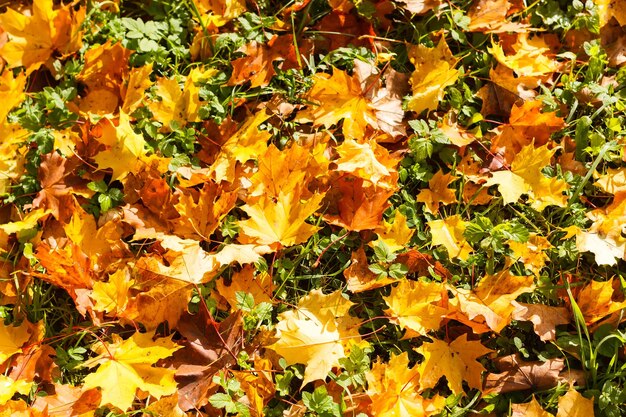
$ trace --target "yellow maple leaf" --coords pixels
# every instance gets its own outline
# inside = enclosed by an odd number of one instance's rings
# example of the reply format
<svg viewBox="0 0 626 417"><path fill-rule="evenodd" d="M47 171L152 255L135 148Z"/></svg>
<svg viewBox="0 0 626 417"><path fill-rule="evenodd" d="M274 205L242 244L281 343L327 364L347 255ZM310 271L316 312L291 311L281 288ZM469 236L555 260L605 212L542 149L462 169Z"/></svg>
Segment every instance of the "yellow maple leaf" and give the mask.
<svg viewBox="0 0 626 417"><path fill-rule="evenodd" d="M146 163L146 151L144 148L146 143L141 134L135 133L130 123L129 115L120 111L118 125L114 126L111 121L104 119L103 136L97 140L109 146L109 148L97 154L94 158L99 170L106 169L112 169L113 173L112 180L124 179L129 173L138 171L142 165Z"/></svg>
<svg viewBox="0 0 626 417"><path fill-rule="evenodd" d="M505 204L517 202L521 195L527 194L531 201L531 206L540 212L549 205L555 205L563 207L567 204L567 196L562 193L570 187L564 180L545 177L541 171L545 166L550 165L550 160L555 150L548 150L549 143L537 148L532 143L524 147L515 157L509 170L493 172L491 177L486 182L486 186L497 185Z"/></svg>
<svg viewBox="0 0 626 417"><path fill-rule="evenodd" d="M343 271L344 276L347 282L347 287L349 291L356 293L382 287L398 281L396 279L388 277L379 277L379 275L369 269L368 259L364 249L362 247L352 252L350 266Z"/></svg>
<svg viewBox="0 0 626 417"><path fill-rule="evenodd" d="M617 265L617 260L626 258L626 240L613 237L594 232L585 232L580 230L576 232L576 246L579 252L592 252L595 256L595 262L599 265Z"/></svg>
<svg viewBox="0 0 626 417"><path fill-rule="evenodd" d="M535 276L539 276L539 272L545 265L549 258L545 252L553 247L547 238L534 233L530 235L530 236L527 242L518 242L511 240L507 242L513 253L511 257L514 261L522 262Z"/></svg>
<svg viewBox="0 0 626 417"><path fill-rule="evenodd" d="M116 270L114 273L110 274L108 282L104 282L98 281L94 283L90 297L94 302L93 310L108 313L114 312L115 314L124 310L128 302L128 292L133 283L127 268Z"/></svg>
<svg viewBox="0 0 626 417"><path fill-rule="evenodd" d="M251 218L238 222L241 229L240 237L246 237L258 244L271 246L275 248L281 246L287 247L304 242L320 228L304 222L306 219L318 210L326 193L316 193L306 200L302 199L303 194L307 193L306 188L301 185L291 190L282 190L276 198L264 194L253 204L247 204L241 207Z"/></svg>
<svg viewBox="0 0 626 417"><path fill-rule="evenodd" d="M63 228L68 238L80 248L90 259L95 270L99 270L101 261L108 258L111 254L117 251L123 251L124 244L121 240L121 232L116 222L112 221L105 223L102 227L98 228L95 218L84 210L76 202L70 221Z"/></svg>
<svg viewBox="0 0 626 417"><path fill-rule="evenodd" d="M378 236L378 239L369 243L369 246L374 247L380 242L383 242L391 251L396 252L405 248L415 232L415 229L408 228L407 221L407 217L398 210L396 209L392 224L384 220L383 221L382 225L375 229Z"/></svg>
<svg viewBox="0 0 626 417"><path fill-rule="evenodd" d="M519 33L516 42L509 47L514 51L514 54L506 55L500 44L493 44L488 50L498 62L514 70L517 75L521 77L533 77L546 75L557 71L559 67L557 62L551 58L550 49L543 37L540 35L534 35L531 40L528 33Z"/></svg>
<svg viewBox="0 0 626 417"><path fill-rule="evenodd" d="M84 381L83 390L100 387L102 395L102 405L109 404L123 411L128 410L132 405L137 389L144 391L157 398L175 393L177 388L174 378L175 370L162 368L153 366L157 361L168 357L182 347L173 342L169 337L158 338L153 341L153 333L141 333L137 332L129 338L124 340L114 333L112 343L97 342L91 348L98 356L83 363L83 367L91 368L100 365L96 371L88 374Z"/></svg>
<svg viewBox="0 0 626 417"><path fill-rule="evenodd" d="M432 240L432 245L442 245L447 249L448 253L451 258L458 258L465 261L473 251L472 248L463 236L467 222L463 221L459 215L454 215L442 220L434 220L427 223L431 230Z"/></svg>
<svg viewBox="0 0 626 417"><path fill-rule="evenodd" d="M445 376L449 387L454 394L464 393L462 384L465 380L469 387L481 390L482 386L481 374L486 369L476 360L480 357L493 351L484 346L478 341L467 341L467 334L463 334L449 344L441 340L433 339L433 343L425 343L416 350L424 356L424 360L418 367L420 375L420 390L433 387L437 384L441 377Z"/></svg>
<svg viewBox="0 0 626 417"><path fill-rule="evenodd" d="M132 68L128 77L127 83L121 86L121 90L120 93L123 98L123 101L121 111L125 113L130 114L142 104L145 96L145 90L149 88L153 84L149 77L153 69L152 63L141 67Z"/></svg>
<svg viewBox="0 0 626 417"><path fill-rule="evenodd" d="M200 121L198 112L201 106L199 93L200 89L196 84L201 80L210 78L218 72L214 69L209 69L204 71L196 67L186 78L184 83L181 87L177 79L161 78L156 81L156 96L160 100L150 102L148 106L153 114L156 120L162 123L165 130L169 130L171 122L175 121L179 126L183 126L190 122L196 122Z"/></svg>
<svg viewBox="0 0 626 417"><path fill-rule="evenodd" d="M458 72L454 67L457 61L453 56L443 36L435 48L429 48L423 45L410 46L408 52L409 58L415 69L411 75L410 80L412 87L412 96L407 104L407 108L417 113L420 113L425 110L436 110L443 96L445 88L455 83L459 76Z"/></svg>
<svg viewBox="0 0 626 417"><path fill-rule="evenodd" d="M289 190L304 184L308 184L315 179L322 178L327 174L329 161L324 154L327 145L323 143L310 148L294 143L290 146L281 150L271 143L265 152L258 157L258 169L249 179L251 184L248 188L247 201L251 202L254 198L264 195L269 195L276 198L282 190Z"/></svg>
<svg viewBox="0 0 626 417"><path fill-rule="evenodd" d="M421 190L416 199L417 201L425 204L425 210L432 214L437 212L440 204L447 205L456 203L457 199L455 194L455 190L447 187L457 179L451 173L443 174L442 170L437 171L429 181L429 188Z"/></svg>
<svg viewBox="0 0 626 417"><path fill-rule="evenodd" d="M2 224L0 224L0 230L7 234L18 233L32 229L38 226L38 221L47 215L52 211L48 210L45 210L42 208L31 211L27 214L20 220L15 221Z"/></svg>
<svg viewBox="0 0 626 417"><path fill-rule="evenodd" d="M409 330L420 335L424 335L429 331L439 329L441 322L448 312L447 303L447 288L443 283L421 281L402 280L397 286L393 288L388 296L383 298L389 307L385 313L391 317L391 321L398 324L401 328Z"/></svg>
<svg viewBox="0 0 626 417"><path fill-rule="evenodd" d="M261 131L257 128L271 116L262 110L256 113L253 117L249 117L242 125L237 132L233 135L222 145L221 150L211 168L215 178L216 182L226 181L232 183L235 181L235 172L236 162L244 163L251 159L256 159L258 155L263 155L267 148L267 142L272 135L266 130Z"/></svg>
<svg viewBox="0 0 626 417"><path fill-rule="evenodd" d="M34 382L23 379L14 380L13 378L4 375L0 375L0 407L3 406L17 393L24 395L28 395Z"/></svg>
<svg viewBox="0 0 626 417"><path fill-rule="evenodd" d="M187 309L193 288L189 281L171 278L167 274L171 271L155 258L144 257L139 259L135 264L135 268L133 276L135 282L132 289L133 296L129 298L126 308L117 315L129 323L139 323L149 330L155 330L162 322L167 322L170 328L175 328L181 316ZM187 276L191 274L201 275L201 271L185 270L179 272Z"/></svg>
<svg viewBox="0 0 626 417"><path fill-rule="evenodd" d="M172 279L198 284L207 282L213 278L220 265L214 255L208 253L200 246L199 241L191 239L181 239L175 236L170 236L158 234L154 236L162 239L161 246L168 250L163 256L165 263L158 263L146 269Z"/></svg>
<svg viewBox="0 0 626 417"><path fill-rule="evenodd" d="M216 26L221 26L231 20L236 18L247 10L246 3L244 0L192 0L195 6L201 14L209 16L203 16L203 18L211 17Z"/></svg>
<svg viewBox="0 0 626 417"><path fill-rule="evenodd" d="M169 396L163 397L157 401L150 404L145 410L147 411L146 415L152 415L162 417L186 417L187 415L180 407L178 403L179 396L176 392L175 394Z"/></svg>
<svg viewBox="0 0 626 417"><path fill-rule="evenodd" d="M22 347L30 338L32 331L31 327L29 326L27 322L24 322L18 326L0 324L0 364L2 364L14 354L22 352Z"/></svg>
<svg viewBox="0 0 626 417"><path fill-rule="evenodd" d="M24 146L25 140L28 136L28 131L17 124L0 123L0 137L2 137L2 141L0 141L0 194L6 194L12 181L18 180L22 176L24 169L25 155L27 151L26 146Z"/></svg>
<svg viewBox="0 0 626 417"><path fill-rule="evenodd" d="M274 382L273 383L272 363L269 359L265 359L257 356L254 360L254 368L255 372L250 372L246 370L238 371L232 371L233 374L241 384L241 388L246 394L250 402L251 417L265 417L263 409L271 399L275 397L276 389Z"/></svg>
<svg viewBox="0 0 626 417"><path fill-rule="evenodd" d="M333 68L333 74L319 73L314 75L314 84L307 94L306 99L315 103L303 111L299 112L296 121L301 122L313 122L314 126L324 126L328 128L343 120L343 133L346 138L364 138L367 126L378 127L376 112L370 105L363 92L360 80L355 76L349 76L345 71Z"/></svg>
<svg viewBox="0 0 626 417"><path fill-rule="evenodd" d="M25 96L24 90L26 85L26 77L24 73L19 73L15 78L13 75L13 71L4 71L2 75L0 75L0 124L4 124L7 116L10 111L24 100Z"/></svg>
<svg viewBox="0 0 626 417"><path fill-rule="evenodd" d="M0 56L6 60L10 68L25 66L27 75L49 61L54 54L66 55L78 51L82 45L82 35L80 28L85 18L85 7L75 11L70 3L53 11L53 0L35 0L32 7L32 15L26 15L9 8L0 17L0 26L10 35L10 39L0 50Z"/></svg>
<svg viewBox="0 0 626 417"><path fill-rule="evenodd" d="M596 0L594 3L598 9L598 13L600 20L600 27L605 26L614 16L618 23L622 26L626 25L626 5L622 1L618 0Z"/></svg>
<svg viewBox="0 0 626 417"><path fill-rule="evenodd" d="M392 355L388 363L384 364L379 360L372 365L372 369L365 374L368 384L367 394L372 400L370 407L372 414L378 417L426 417L441 411L445 405L445 398L437 395L428 400L418 394L419 382L419 376L418 367L409 368L409 360L407 351L397 355Z"/></svg>
<svg viewBox="0 0 626 417"><path fill-rule="evenodd" d="M360 335L357 330L359 321L348 315L348 310L354 304L342 297L341 290L326 295L317 289L312 291L299 301L296 309L284 312L279 315L279 321L276 327L278 341L266 347L273 350L285 359L289 365L299 363L306 365L302 386L312 381L325 378L332 368L339 365L339 359L346 357L348 345L361 341Z"/></svg>

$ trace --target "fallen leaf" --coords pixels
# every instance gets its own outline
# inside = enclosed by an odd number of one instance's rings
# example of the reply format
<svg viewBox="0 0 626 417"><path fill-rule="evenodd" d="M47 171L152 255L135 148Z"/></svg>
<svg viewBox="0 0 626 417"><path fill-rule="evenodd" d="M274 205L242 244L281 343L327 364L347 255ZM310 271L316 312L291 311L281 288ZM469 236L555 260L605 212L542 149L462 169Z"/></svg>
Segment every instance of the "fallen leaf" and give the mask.
<svg viewBox="0 0 626 417"><path fill-rule="evenodd" d="M103 120L105 133L98 140L108 146L108 148L98 153L94 158L99 170L107 169L111 169L113 173L112 180L123 180L130 172L139 171L141 166L146 163L146 151L144 148L146 143L142 135L135 133L131 124L129 115L121 112L116 126L106 119Z"/></svg>
<svg viewBox="0 0 626 417"><path fill-rule="evenodd" d="M34 382L21 379L15 380L9 377L4 375L0 375L0 406L4 406L14 395L18 393L24 395L28 395Z"/></svg>
<svg viewBox="0 0 626 417"><path fill-rule="evenodd" d="M99 387L102 395L101 405L111 405L123 411L128 410L131 406L138 388L157 398L174 394L176 390L176 383L173 378L175 371L153 366L157 361L168 357L181 348L168 337L153 339L153 333L142 333L136 332L129 338L124 340L116 334L112 334L113 342L109 343L99 341L92 346L90 350L99 355L84 362L81 367L92 368L99 366L96 371L88 374L84 380L83 391Z"/></svg>
<svg viewBox="0 0 626 417"><path fill-rule="evenodd" d="M536 391L543 391L556 387L559 383L567 381L561 374L565 367L565 363L562 358L552 359L544 361L532 361L528 362L524 361L517 355L510 355L497 358L492 362L501 373L489 373L486 378L485 385L485 393L504 393L529 390Z"/></svg>
<svg viewBox="0 0 626 417"><path fill-rule="evenodd" d="M364 95L361 81L356 77L351 77L344 71L334 68L332 75L321 73L315 74L313 87L309 91L305 99L314 102L306 110L299 112L296 121L301 122L312 122L314 126L324 126L328 128L343 120L343 132L347 139L363 138L367 127L377 128L377 116Z"/></svg>
<svg viewBox="0 0 626 417"><path fill-rule="evenodd" d="M313 45L311 41L307 39L294 39L293 34L279 36L275 35L265 44L253 41L238 50L247 56L231 61L233 71L227 85L239 85L251 81L251 88L269 85L270 80L276 75L274 67L274 62L280 60L281 62L277 65L281 70L285 71L289 69L301 69L303 61L302 56L307 57L313 52Z"/></svg>
<svg viewBox="0 0 626 417"><path fill-rule="evenodd" d="M562 207L567 206L567 197L564 193L570 186L562 179L545 177L541 171L545 166L550 165L550 160L554 152L548 149L548 144L537 148L532 144L524 147L515 157L509 170L503 170L492 173L492 177L487 180L486 186L497 185L505 204L516 203L523 194L528 195L534 209L541 211L550 204Z"/></svg>
<svg viewBox="0 0 626 417"><path fill-rule="evenodd" d="M422 416L426 417L440 412L445 404L445 398L438 395L427 399L418 394L419 384L419 374L417 365L409 369L409 359L407 351L397 355L392 355L388 363L378 361L373 363L371 370L366 373L366 377L368 385L367 392L372 401L370 408L373 415L381 417L405 417Z"/></svg>
<svg viewBox="0 0 626 417"><path fill-rule="evenodd" d="M428 189L422 189L416 198L416 201L425 204L425 211L432 214L437 213L440 205L450 205L458 202L454 190L447 187L457 179L450 173L444 174L442 170L438 170L429 181L429 185Z"/></svg>
<svg viewBox="0 0 626 417"><path fill-rule="evenodd" d="M419 374L420 390L434 387L442 377L446 377L447 383L452 392L456 394L464 393L463 382L467 382L469 387L478 390L482 389L482 372L486 370L476 359L494 351L485 347L478 341L467 341L467 334L463 334L450 343L435 339L430 343L424 343L417 351L424 356L424 360L418 367Z"/></svg>
<svg viewBox="0 0 626 417"><path fill-rule="evenodd" d="M419 114L426 109L428 111L437 109L442 98L446 87L455 83L459 75L458 71L454 68L456 61L443 37L435 48L429 48L423 45L418 45L410 46L408 50L409 59L416 68L411 75L410 81L412 86L412 95L407 104L408 109Z"/></svg>
<svg viewBox="0 0 626 417"><path fill-rule="evenodd" d="M89 296L94 301L94 305L93 309L100 312L111 313L115 315L124 311L128 303L129 291L134 282L130 277L129 269L120 269L109 275L108 282L98 281L94 283L92 291Z"/></svg>
<svg viewBox="0 0 626 417"><path fill-rule="evenodd" d="M532 322L535 333L539 336L542 341L551 341L556 339L556 326L568 324L571 318L568 310L564 307L556 307L540 304L533 304L519 303L513 300L512 304L516 307L512 314L512 319Z"/></svg>
<svg viewBox="0 0 626 417"><path fill-rule="evenodd" d="M360 143L351 139L347 139L339 146L335 148L340 157L334 161L337 165L336 171L346 172L363 179L378 187L385 188L395 188L396 184L396 167L399 162L399 159L392 157L386 149L378 144L373 139L368 142Z"/></svg>
<svg viewBox="0 0 626 417"><path fill-rule="evenodd" d="M549 259L548 255L544 252L553 248L548 239L533 232L529 237L528 241L523 243L510 240L507 243L512 252L511 259L516 262L522 262L528 270L532 271L535 276L539 276L541 270Z"/></svg>
<svg viewBox="0 0 626 417"><path fill-rule="evenodd" d="M374 247L380 242L384 243L392 252L396 252L405 248L408 244L415 232L415 229L408 228L407 221L407 217L398 210L394 211L393 223L389 223L383 219L382 225L375 230L378 237L378 239L369 243L369 247Z"/></svg>
<svg viewBox="0 0 626 417"><path fill-rule="evenodd" d="M340 290L326 295L317 289L311 291L298 302L297 308L279 314L279 321L276 327L278 340L274 344L267 346L285 359L288 365L299 363L306 364L302 386L319 379L325 379L329 371L334 367L340 365L339 359L346 357L346 350L350 344L360 342L361 338L357 330L358 326L358 320L348 315L348 310L354 304L343 297Z"/></svg>
<svg viewBox="0 0 626 417"><path fill-rule="evenodd" d="M585 319L586 324L590 325L614 313L626 308L626 301L619 280L612 279L604 282L592 280L577 293L576 298L576 302Z"/></svg>
<svg viewBox="0 0 626 417"><path fill-rule="evenodd" d="M433 245L443 245L447 250L450 258L458 258L465 261L473 251L473 249L466 240L463 235L466 227L466 222L462 220L459 215L454 215L442 220L434 220L427 222L431 230L432 240Z"/></svg>
<svg viewBox="0 0 626 417"><path fill-rule="evenodd" d="M396 279L385 277L379 279L378 275L370 270L365 250L362 247L352 252L350 266L343 271L344 276L346 280L348 290L355 293L366 291L388 285L397 281Z"/></svg>
<svg viewBox="0 0 626 417"><path fill-rule="evenodd" d="M13 71L4 71L0 76L0 125L5 124L7 116L11 110L23 101L25 97L26 77L24 73L20 73L16 76L14 76ZM0 54L2 53L0 49Z"/></svg>
<svg viewBox="0 0 626 417"><path fill-rule="evenodd" d="M447 304L447 289L444 284L436 282L401 280L398 285L393 288L388 296L383 298L389 307L384 313L390 317L390 321L411 332L411 336L423 335L433 330L438 330L448 311Z"/></svg>
<svg viewBox="0 0 626 417"><path fill-rule="evenodd" d="M184 238L199 238L205 241L209 241L210 237L230 210L233 209L237 200L237 191L228 189L211 181L204 184L203 188L197 192L193 190L181 193L175 206L180 216L175 223L175 230L176 234Z"/></svg>
<svg viewBox="0 0 626 417"><path fill-rule="evenodd" d="M472 4L467 14L471 21L468 26L470 31L478 31L488 33L519 32L524 32L528 30L529 25L521 22L511 22L507 20L507 16L516 10L509 0L475 0Z"/></svg>
<svg viewBox="0 0 626 417"><path fill-rule="evenodd" d="M45 396L38 396L32 406L34 409L47 412L49 416L57 417L73 417L77 416L84 417L91 416L98 407L101 401L101 393L96 389L83 390L83 388L72 386L68 384L60 384L54 384L54 391Z"/></svg>
<svg viewBox="0 0 626 417"><path fill-rule="evenodd" d="M276 198L266 195L261 196L253 205L247 204L240 208L251 218L238 222L241 229L240 238L244 236L254 243L262 245L268 245L275 248L291 246L305 241L320 228L305 222L307 218L315 213L320 206L325 194L321 193L313 195L305 201L301 197L306 191L304 187L300 186L290 190L281 191Z"/></svg>
<svg viewBox="0 0 626 417"><path fill-rule="evenodd" d="M512 412L511 417L554 417L554 415L544 410L533 396L531 401L529 403L513 404L511 406L511 410Z"/></svg>
<svg viewBox="0 0 626 417"><path fill-rule="evenodd" d="M573 386L570 387L567 393L559 398L558 403L558 409L556 417L595 417L594 406L594 399L588 399L579 394Z"/></svg>
<svg viewBox="0 0 626 417"><path fill-rule="evenodd" d="M529 33L520 33L513 44L506 46L511 52L505 53L501 44L493 44L488 50L498 62L514 70L517 75L521 77L536 77L548 75L556 72L559 68L558 62L554 60L550 48L542 35L534 35L531 39Z"/></svg>
<svg viewBox="0 0 626 417"><path fill-rule="evenodd" d="M0 364L2 364L8 360L12 356L18 353L21 353L23 345L30 339L32 333L32 329L27 322L23 322L21 325L17 326L12 325L0 324Z"/></svg>
<svg viewBox="0 0 626 417"><path fill-rule="evenodd" d="M181 319L177 327L178 330L184 338L181 342L183 348L174 353L173 357L165 361L176 371L175 379L178 384L179 406L185 411L201 407L208 403L208 397L218 389L212 377L221 370L227 369L237 363L237 357L242 345L242 313L235 313L230 315L223 321L219 323L215 322L205 308L201 308L198 314L194 315L186 313Z"/></svg>
<svg viewBox="0 0 626 417"><path fill-rule="evenodd" d="M264 302L272 303L272 296L274 288L271 277L267 272L260 272L256 275L254 266L248 264L240 271L233 273L229 285L226 286L225 279L216 280L216 289L219 295L225 298L231 308L232 312L238 309L237 297L236 296L237 292L242 292L252 294L255 305Z"/></svg>
<svg viewBox="0 0 626 417"><path fill-rule="evenodd" d="M10 8L0 16L0 26L10 35L10 39L0 50L0 56L6 60L9 68L25 66L27 75L36 70L42 65L48 65L50 60L55 53L65 56L78 51L82 45L82 37L81 26L85 18L86 8L79 8L76 12L70 3L53 11L53 0L35 0L32 7L32 15L23 14Z"/></svg>
<svg viewBox="0 0 626 417"><path fill-rule="evenodd" d="M326 196L330 206L323 218L331 224L335 224L346 228L349 230L358 230L377 229L381 224L383 213L389 206L388 198L393 194L394 190L386 189L367 184L363 179L350 176L351 175L345 175L332 182L331 188Z"/></svg>

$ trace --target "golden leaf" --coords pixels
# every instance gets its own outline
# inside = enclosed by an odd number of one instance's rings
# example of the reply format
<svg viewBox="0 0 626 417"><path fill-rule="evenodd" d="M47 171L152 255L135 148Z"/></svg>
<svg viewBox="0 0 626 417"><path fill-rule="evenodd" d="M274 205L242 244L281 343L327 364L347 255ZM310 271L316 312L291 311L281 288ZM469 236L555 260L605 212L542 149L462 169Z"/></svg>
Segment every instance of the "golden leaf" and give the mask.
<svg viewBox="0 0 626 417"><path fill-rule="evenodd" d="M493 44L488 50L498 62L514 70L517 75L521 77L541 76L552 73L558 70L558 63L551 58L550 48L544 39L541 35L535 35L531 40L528 33L522 33L517 36L516 42L509 47L515 52L507 55L500 44Z"/></svg>
<svg viewBox="0 0 626 417"><path fill-rule="evenodd" d="M401 328L411 330L411 336L423 335L430 331L439 329L441 323L448 312L447 303L447 287L442 283L422 281L402 280L397 286L392 289L388 297L383 297L389 308L384 312L391 317L390 321L398 324Z"/></svg>
<svg viewBox="0 0 626 417"><path fill-rule="evenodd" d="M442 170L438 170L429 181L429 188L421 190L416 199L417 202L425 203L425 211L433 214L437 212L440 204L447 205L457 203L457 198L453 189L448 188L449 185L457 179L451 173L443 174Z"/></svg>
<svg viewBox="0 0 626 417"><path fill-rule="evenodd" d="M407 105L408 109L419 114L425 110L436 110L443 96L445 88L455 83L459 76L458 71L454 68L456 61L443 37L435 48L429 48L423 45L410 46L408 50L409 58L415 67L410 79L413 94Z"/></svg>
<svg viewBox="0 0 626 417"><path fill-rule="evenodd" d="M378 239L369 243L369 246L374 247L380 242L382 242L389 247L391 251L396 252L404 249L409 242L415 232L415 229L408 228L406 216L398 210L394 211L393 223L389 223L384 220L381 226L375 229L378 236Z"/></svg>
<svg viewBox="0 0 626 417"><path fill-rule="evenodd" d="M173 342L168 337L153 339L153 333L141 333L137 332L125 341L113 333L113 343L96 342L91 348L98 356L83 363L83 367L91 368L100 365L96 371L88 374L84 381L83 390L100 387L102 395L102 405L109 404L123 411L128 410L132 405L137 389L144 391L157 398L175 393L177 385L174 379L175 370L161 368L152 366L159 360L170 356L182 347Z"/></svg>
<svg viewBox="0 0 626 417"><path fill-rule="evenodd" d="M289 365L299 363L306 365L302 386L312 381L325 378L332 368L339 365L339 359L346 357L346 350L351 341L355 343L361 340L358 330L358 320L349 316L348 311L353 303L345 299L339 290L325 296L320 289L311 291L299 301L296 309L284 312L279 315L279 321L276 327L278 341L268 347L286 359Z"/></svg>
<svg viewBox="0 0 626 417"><path fill-rule="evenodd" d="M343 120L343 133L347 139L364 138L367 126L378 127L376 113L364 95L360 80L356 76L351 77L345 72L333 67L333 74L319 73L314 75L314 84L307 94L306 99L315 103L299 113L295 121L300 122L313 122L314 126L324 126L328 128Z"/></svg>
<svg viewBox="0 0 626 417"><path fill-rule="evenodd" d="M367 393L372 401L370 408L372 414L378 417L426 417L441 411L445 405L445 398L437 395L427 400L418 394L419 382L419 376L418 367L409 368L409 360L407 351L397 355L393 355L387 364L378 361L373 364L371 370L366 373L368 385Z"/></svg>
<svg viewBox="0 0 626 417"><path fill-rule="evenodd" d="M524 147L515 157L509 170L493 172L492 177L487 180L486 185L497 185L505 204L516 203L523 194L527 194L531 201L531 206L540 212L549 205L554 205L562 207L567 206L567 196L562 193L570 187L564 180L545 177L541 171L545 166L550 165L550 160L554 151L548 149L548 144L537 148L532 143Z"/></svg>
<svg viewBox="0 0 626 417"><path fill-rule="evenodd" d="M556 417L593 417L595 416L593 399L588 399L579 394L573 386L571 386L566 394L559 398L558 403L558 409Z"/></svg>
<svg viewBox="0 0 626 417"><path fill-rule="evenodd" d="M427 222L431 230L432 240L432 245L443 245L447 250L450 258L458 258L465 261L473 251L472 247L468 243L463 236L467 222L463 221L460 216L454 215L442 220L435 220Z"/></svg>
<svg viewBox="0 0 626 417"><path fill-rule="evenodd" d="M261 272L255 275L255 268L248 264L241 271L236 272L232 275L230 285L226 285L224 279L216 280L216 289L220 296L224 297L230 306L232 311L237 310L236 292L250 293L253 297L255 304L263 302L272 302L272 295L274 290L274 286L270 275L266 272Z"/></svg>
<svg viewBox="0 0 626 417"><path fill-rule="evenodd" d="M32 333L32 329L27 322L23 322L20 326L8 325L2 323L0 325L0 364L2 364L9 358L15 354L22 352L22 347L30 338Z"/></svg>
<svg viewBox="0 0 626 417"><path fill-rule="evenodd" d="M291 190L282 190L275 199L268 195L261 196L253 205L247 204L241 207L251 218L238 222L241 228L240 237L243 236L258 244L271 246L276 248L282 246L287 247L304 242L320 228L304 222L306 219L318 210L325 193L315 194L305 201L301 197L308 191L302 186L298 186Z"/></svg>
<svg viewBox="0 0 626 417"><path fill-rule="evenodd" d="M445 376L449 387L454 394L464 393L462 382L466 381L470 388L481 390L482 386L481 374L486 369L476 360L480 357L493 351L484 346L478 341L467 341L467 334L463 334L449 344L443 341L434 339L432 343L425 343L416 350L424 356L424 361L419 365L418 369L420 376L420 390L433 387L437 384L441 377Z"/></svg>
<svg viewBox="0 0 626 417"><path fill-rule="evenodd" d="M49 61L56 52L65 55L78 51L82 45L82 34L80 28L85 18L85 7L75 11L70 3L53 11L53 0L34 0L31 17L10 8L0 16L0 25L10 36L10 41L5 44L0 51L0 55L8 62L9 68L25 66L27 75Z"/></svg>

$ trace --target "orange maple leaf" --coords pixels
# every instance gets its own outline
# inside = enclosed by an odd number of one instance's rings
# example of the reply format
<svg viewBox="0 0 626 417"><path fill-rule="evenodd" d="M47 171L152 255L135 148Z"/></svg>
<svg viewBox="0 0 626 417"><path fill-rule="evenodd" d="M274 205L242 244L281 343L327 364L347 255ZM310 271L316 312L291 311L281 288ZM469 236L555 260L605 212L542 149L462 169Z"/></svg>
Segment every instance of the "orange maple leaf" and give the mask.
<svg viewBox="0 0 626 417"><path fill-rule="evenodd" d="M82 45L82 34L80 28L85 18L86 8L75 11L70 3L53 11L53 0L34 0L31 16L20 13L10 8L0 16L0 25L10 36L10 40L0 50L0 55L8 62L9 68L25 66L27 75L38 69L41 65L47 64L56 52L64 56L78 51Z"/></svg>

